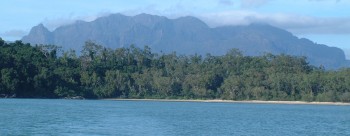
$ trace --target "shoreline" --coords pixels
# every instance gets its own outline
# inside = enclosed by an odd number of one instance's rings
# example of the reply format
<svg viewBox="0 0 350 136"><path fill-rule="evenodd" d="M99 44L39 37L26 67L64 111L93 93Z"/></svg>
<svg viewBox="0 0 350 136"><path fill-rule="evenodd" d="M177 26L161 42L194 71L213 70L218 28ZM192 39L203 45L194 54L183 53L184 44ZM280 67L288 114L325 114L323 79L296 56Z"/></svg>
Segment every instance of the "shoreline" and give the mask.
<svg viewBox="0 0 350 136"><path fill-rule="evenodd" d="M338 102L315 102L297 101L272 101L254 100L241 101L229 100L222 100L218 99L210 100L194 100L188 99L190 100L182 99L130 99L114 98L111 98L107 99L100 99L102 100L121 101L148 101L167 102L199 102L218 103L237 103L264 104L278 104L297 105L333 105L346 106L350 106L350 103Z"/></svg>
<svg viewBox="0 0 350 136"><path fill-rule="evenodd" d="M274 101L254 100L238 100L240 101L232 100L210 99L210 100L190 99L134 99L118 98L114 98L94 99L72 99L60 98L63 100L98 100L117 101L145 101L164 102L192 102L211 103L237 103L256 104L276 104L295 105L329 105L346 106L350 106L350 103L342 102L319 102L315 101L311 102L303 101ZM0 98L0 100L3 99L43 99L41 98Z"/></svg>

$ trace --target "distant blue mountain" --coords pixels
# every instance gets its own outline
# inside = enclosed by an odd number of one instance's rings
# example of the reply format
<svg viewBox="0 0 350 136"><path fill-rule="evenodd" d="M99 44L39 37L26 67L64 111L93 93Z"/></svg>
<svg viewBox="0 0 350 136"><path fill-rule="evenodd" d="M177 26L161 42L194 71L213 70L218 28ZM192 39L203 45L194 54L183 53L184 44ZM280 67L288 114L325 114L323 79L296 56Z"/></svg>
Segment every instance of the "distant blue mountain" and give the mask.
<svg viewBox="0 0 350 136"><path fill-rule="evenodd" d="M338 48L315 43L307 39L302 38L300 39L288 31L266 24L253 24L245 26L224 26L212 28L197 18L189 16L173 19L169 19L165 17L146 14L141 14L134 16L127 16L120 14L113 14L108 16L99 18L91 22L77 21L72 24L59 27L51 32L41 24L32 28L29 34L23 37L21 41L33 44L52 44L61 46L65 49L71 48L79 52L86 41L90 40L107 47L113 48L126 47L132 44L141 48L147 44L153 51L166 53L173 52L180 54L200 54L204 55L210 53L213 55L221 55L226 53L229 49L236 48L240 50L246 55L253 55L251 56L261 55L265 53L294 55L299 56L306 56L311 64L318 66L322 65L329 69L334 69L350 65L345 58L344 52Z"/></svg>

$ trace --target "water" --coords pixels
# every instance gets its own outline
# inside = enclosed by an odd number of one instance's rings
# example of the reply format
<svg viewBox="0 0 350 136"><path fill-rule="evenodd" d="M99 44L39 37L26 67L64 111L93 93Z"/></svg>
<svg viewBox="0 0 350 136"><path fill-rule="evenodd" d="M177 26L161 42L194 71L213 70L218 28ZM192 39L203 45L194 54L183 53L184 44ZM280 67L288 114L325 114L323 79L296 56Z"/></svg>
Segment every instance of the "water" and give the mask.
<svg viewBox="0 0 350 136"><path fill-rule="evenodd" d="M138 135L163 136L192 135L196 136L201 135L264 135L269 136L307 135L312 136L317 135L338 136L350 135L350 106L303 105L256 104L222 103L178 102L131 101L76 100L52 100L30 99L0 99L0 135L75 135Z"/></svg>

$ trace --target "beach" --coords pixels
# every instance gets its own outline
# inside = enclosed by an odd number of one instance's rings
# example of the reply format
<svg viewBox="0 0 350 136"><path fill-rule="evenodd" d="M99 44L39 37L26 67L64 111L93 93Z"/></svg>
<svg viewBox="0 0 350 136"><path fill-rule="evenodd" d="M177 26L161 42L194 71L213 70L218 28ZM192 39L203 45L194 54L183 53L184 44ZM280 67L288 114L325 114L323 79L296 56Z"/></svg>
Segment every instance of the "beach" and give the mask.
<svg viewBox="0 0 350 136"><path fill-rule="evenodd" d="M284 104L303 105L335 105L346 106L350 106L350 103L338 102L315 102L297 101L272 101L254 100L239 101L231 100L222 100L218 99L208 100L187 99L128 99L114 98L110 98L108 99L101 99L104 100L125 101L151 101L170 102L200 102L219 103L245 103L264 104Z"/></svg>

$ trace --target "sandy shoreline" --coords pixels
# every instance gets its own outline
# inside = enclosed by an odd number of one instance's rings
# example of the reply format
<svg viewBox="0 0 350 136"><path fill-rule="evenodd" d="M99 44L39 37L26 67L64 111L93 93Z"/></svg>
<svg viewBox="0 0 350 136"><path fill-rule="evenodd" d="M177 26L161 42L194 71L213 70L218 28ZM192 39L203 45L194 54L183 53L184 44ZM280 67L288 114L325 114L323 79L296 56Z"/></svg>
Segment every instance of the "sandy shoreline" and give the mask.
<svg viewBox="0 0 350 136"><path fill-rule="evenodd" d="M302 105L335 105L350 106L350 103L336 102L314 102L296 101L269 101L255 100L243 101L225 100L218 100L220 99L212 100L196 100L172 99L125 99L115 98L112 98L108 99L103 99L101 100L105 100L124 101L152 101L171 102L202 102L221 103L246 103L265 104L283 104Z"/></svg>

